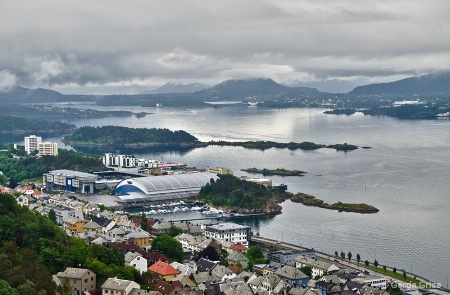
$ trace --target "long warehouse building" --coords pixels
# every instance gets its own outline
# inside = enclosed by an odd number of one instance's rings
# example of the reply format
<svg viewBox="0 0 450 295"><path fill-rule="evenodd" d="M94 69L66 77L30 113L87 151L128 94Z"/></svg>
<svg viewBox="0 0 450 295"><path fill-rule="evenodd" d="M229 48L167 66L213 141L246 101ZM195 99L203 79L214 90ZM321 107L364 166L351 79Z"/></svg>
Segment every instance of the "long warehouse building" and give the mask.
<svg viewBox="0 0 450 295"><path fill-rule="evenodd" d="M197 194L203 186L210 182L211 179L217 180L219 178L216 174L205 172L201 172L199 173L194 173L170 175L158 176L153 176L127 179L122 181L116 186L115 193L120 199L122 202L130 204L133 203L143 203L155 201L172 200L184 198Z"/></svg>

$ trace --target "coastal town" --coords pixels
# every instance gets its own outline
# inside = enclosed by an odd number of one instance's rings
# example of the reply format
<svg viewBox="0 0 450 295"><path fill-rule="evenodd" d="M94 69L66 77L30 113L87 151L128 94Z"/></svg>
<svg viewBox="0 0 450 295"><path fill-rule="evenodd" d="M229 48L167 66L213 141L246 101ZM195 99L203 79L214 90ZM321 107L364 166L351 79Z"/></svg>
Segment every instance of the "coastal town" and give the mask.
<svg viewBox="0 0 450 295"><path fill-rule="evenodd" d="M248 226L232 222L232 217L248 214L276 214L276 211L236 211L213 207L194 198L204 186L213 181L218 181L221 175L232 175L234 171L225 167L207 167L203 170L171 168L187 168L185 163L166 163L162 161L139 159L129 155L106 153L102 158L107 170L90 173L62 169L49 171L42 176L42 183L29 183L12 188L1 186L1 193L13 195L17 204L31 211L49 218L69 236L83 240L86 244L118 249L124 258L124 263L146 278L146 287L134 281L125 279L119 275L98 280L94 270L78 265L73 265L54 273L52 278L54 285L71 290L68 294L240 294L372 295L403 294L408 295L449 294L442 286L408 272L361 259L359 254L337 252L333 255L266 237L261 237ZM39 156L57 156L57 143L41 142L40 138L32 135L24 138L25 152ZM200 212L197 218L173 221L171 213L194 211ZM272 187L271 179L263 178L247 178L244 180L266 187ZM128 210L140 208L139 213ZM171 241L176 244L174 251Z"/></svg>

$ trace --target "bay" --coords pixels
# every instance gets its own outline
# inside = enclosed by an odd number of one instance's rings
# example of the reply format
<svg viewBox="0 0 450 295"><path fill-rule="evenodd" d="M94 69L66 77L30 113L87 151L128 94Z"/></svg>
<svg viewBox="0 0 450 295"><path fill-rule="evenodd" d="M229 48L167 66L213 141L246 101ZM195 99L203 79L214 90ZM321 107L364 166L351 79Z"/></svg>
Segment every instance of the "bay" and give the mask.
<svg viewBox="0 0 450 295"><path fill-rule="evenodd" d="M84 120L65 120L78 126L96 126L115 125L139 128L164 128L187 131L202 141L217 140L237 141L254 140L271 140L279 142L295 142L310 141L323 144L345 143L372 147L348 152L338 152L332 149L321 149L313 151L292 151L285 149L251 150L238 147L224 147L212 146L184 152L160 152L135 154L136 156L174 162L183 162L202 169L208 166L226 166L234 170L237 176L249 175L239 170L252 167L273 169L280 168L301 170L308 172L305 177L271 177L275 184L286 183L290 192L302 192L314 195L328 202L363 202L376 206L381 212L373 214L340 213L336 211L307 207L287 201L282 203L283 213L274 217L238 221L248 224L263 236L316 248L327 253L341 252L361 255L362 260L374 261L417 273L445 286L450 268L450 210L450 123L449 119L437 120L399 120L394 118L365 116L361 114L346 116L324 115L322 109L274 109L240 106L227 106L218 108L188 109L123 107L98 107L73 104L70 106L114 110L144 111L154 113L143 117L100 118ZM43 138L59 142L59 147L72 148L61 143L59 138Z"/></svg>

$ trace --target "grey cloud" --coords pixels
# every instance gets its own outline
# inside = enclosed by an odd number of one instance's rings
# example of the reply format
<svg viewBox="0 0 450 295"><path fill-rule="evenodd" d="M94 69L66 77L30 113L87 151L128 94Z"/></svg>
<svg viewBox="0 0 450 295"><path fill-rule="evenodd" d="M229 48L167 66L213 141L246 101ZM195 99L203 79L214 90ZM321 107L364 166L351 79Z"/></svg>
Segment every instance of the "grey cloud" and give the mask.
<svg viewBox="0 0 450 295"><path fill-rule="evenodd" d="M448 17L450 1L438 0L428 3L419 0L405 1L314 0L270 1L150 1L62 1L48 0L38 1L3 1L0 16L0 86L10 82L33 87L62 87L66 85L153 85L167 81L218 82L222 79L261 76L280 81L343 79L354 77L379 78L430 72L438 70L450 70L450 21Z"/></svg>

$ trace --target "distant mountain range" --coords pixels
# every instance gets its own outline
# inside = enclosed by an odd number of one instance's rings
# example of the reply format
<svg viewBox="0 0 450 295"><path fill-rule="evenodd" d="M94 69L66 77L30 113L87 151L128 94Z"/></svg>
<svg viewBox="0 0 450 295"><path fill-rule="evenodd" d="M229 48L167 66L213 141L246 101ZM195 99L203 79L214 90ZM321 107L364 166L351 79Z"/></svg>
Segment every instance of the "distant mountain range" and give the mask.
<svg viewBox="0 0 450 295"><path fill-rule="evenodd" d="M58 101L62 99L64 95L56 91L47 89L40 88L36 89L30 89L18 86L12 86L6 88L0 92L0 103L34 103L54 101Z"/></svg>
<svg viewBox="0 0 450 295"><path fill-rule="evenodd" d="M267 96L271 96L290 93L301 94L305 95L312 94L317 94L321 93L315 88L303 87L290 87L279 84L270 79L264 79L239 80L227 80L216 85L195 93L196 95L207 98L230 99L240 99L248 97Z"/></svg>
<svg viewBox="0 0 450 295"><path fill-rule="evenodd" d="M293 97L312 96L322 96L327 94L310 87L290 87L277 83L270 79L260 79L238 80L228 80L211 87L205 88L205 85L197 83L187 85L168 83L157 89L142 94L130 95L65 95L53 90L39 88L34 90L18 86L13 86L0 90L0 104L31 103L47 103L61 101L95 101L100 99L105 106L108 102L119 101L125 105L133 102L143 105L151 105L157 102L169 102L172 106L179 102L196 104L211 100L239 100L247 98ZM357 87L347 94L356 96L373 95L429 95L450 94L450 73L418 76L388 83L373 84ZM341 93L337 95L347 95Z"/></svg>
<svg viewBox="0 0 450 295"><path fill-rule="evenodd" d="M177 93L192 93L200 91L208 87L207 85L198 83L185 84L181 84L171 83L169 82L156 89L144 91L139 94L156 94Z"/></svg>
<svg viewBox="0 0 450 295"><path fill-rule="evenodd" d="M408 78L393 82L387 83L372 84L364 86L359 86L349 93L355 95L381 95L385 94L390 95L421 95L444 94L450 94L450 73L445 73L443 74L436 74L424 75L417 77Z"/></svg>

